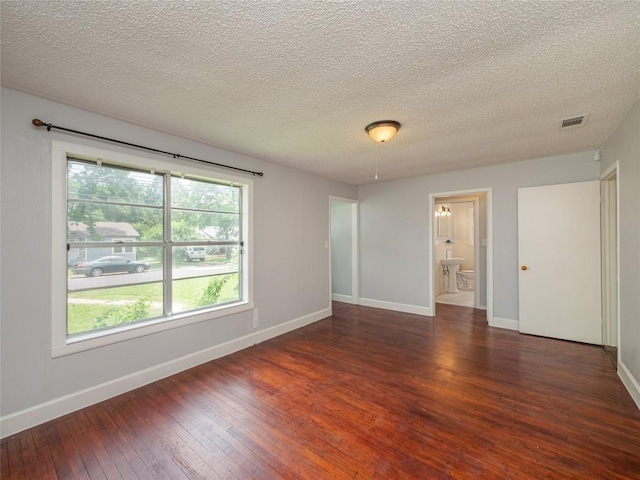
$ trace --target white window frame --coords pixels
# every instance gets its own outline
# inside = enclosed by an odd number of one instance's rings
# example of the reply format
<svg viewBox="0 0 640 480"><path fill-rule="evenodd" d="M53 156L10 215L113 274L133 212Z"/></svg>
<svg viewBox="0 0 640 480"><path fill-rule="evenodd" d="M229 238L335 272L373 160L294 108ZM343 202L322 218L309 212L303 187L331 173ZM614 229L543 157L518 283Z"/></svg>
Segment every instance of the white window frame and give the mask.
<svg viewBox="0 0 640 480"><path fill-rule="evenodd" d="M118 241L122 243L116 246L113 246L112 251L112 255L119 255L131 253L136 253L136 249L133 244L133 240L130 239L112 238L112 241ZM115 252L118 248L122 250L119 252Z"/></svg>
<svg viewBox="0 0 640 480"><path fill-rule="evenodd" d="M168 161L164 158L146 157L54 140L52 144L51 259L52 278L51 286L52 336L52 358L58 357L92 349L196 323L234 315L254 308L253 289L253 179L223 173L184 161ZM242 186L242 209L241 214L244 240L242 260L242 299L232 304L183 313L103 330L67 337L67 176L67 156L94 161L103 159L111 165L182 175L188 175L225 181Z"/></svg>

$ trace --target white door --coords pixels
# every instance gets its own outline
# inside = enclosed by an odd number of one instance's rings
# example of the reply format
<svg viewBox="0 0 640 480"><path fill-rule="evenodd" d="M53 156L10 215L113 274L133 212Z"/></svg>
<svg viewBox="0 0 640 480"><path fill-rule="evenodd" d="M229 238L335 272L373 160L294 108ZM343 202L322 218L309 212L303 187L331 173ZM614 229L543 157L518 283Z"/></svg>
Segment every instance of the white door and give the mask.
<svg viewBox="0 0 640 480"><path fill-rule="evenodd" d="M603 303L602 307L603 317L603 345L616 347L618 343L618 280L617 233L617 170L605 178L601 184L602 207L601 211L602 247L602 269Z"/></svg>
<svg viewBox="0 0 640 480"><path fill-rule="evenodd" d="M519 298L519 330L524 333L596 344L602 344L601 309L600 191L600 181L587 182L518 189Z"/></svg>

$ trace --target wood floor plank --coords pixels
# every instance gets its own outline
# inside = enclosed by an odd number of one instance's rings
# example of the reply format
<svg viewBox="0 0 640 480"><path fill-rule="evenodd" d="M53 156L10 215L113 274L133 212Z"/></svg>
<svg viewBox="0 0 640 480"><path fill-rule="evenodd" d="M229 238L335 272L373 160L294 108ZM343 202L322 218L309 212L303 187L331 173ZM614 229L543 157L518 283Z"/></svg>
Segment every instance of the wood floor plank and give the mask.
<svg viewBox="0 0 640 480"><path fill-rule="evenodd" d="M160 385L161 394L171 399L183 408L174 414L174 418L183 428L184 433L192 436L199 446L195 446L202 458L211 466L219 472L223 479L230 474L239 478L255 478L256 466L251 463L247 464L244 456L222 438L213 426L211 420L198 407L197 403L190 401L189 390L182 390L183 383L168 379Z"/></svg>
<svg viewBox="0 0 640 480"><path fill-rule="evenodd" d="M84 412L79 412L79 414L71 416L54 423L58 436L61 440L60 444L63 449L72 474L73 478L78 479L99 478L106 478L96 460L94 455L93 448L87 448L88 444L83 441L82 436L83 427L81 420Z"/></svg>
<svg viewBox="0 0 640 480"><path fill-rule="evenodd" d="M11 441L4 442L2 450L2 456L3 454L2 463L6 464L7 474L7 478L24 478L24 468L23 459L20 450L20 441L18 435L11 437Z"/></svg>
<svg viewBox="0 0 640 480"><path fill-rule="evenodd" d="M215 462L221 454L230 458L224 458L223 462L232 463L231 457L236 459L235 463L239 463L238 458L251 459L251 463L257 466L260 473L259 478L281 478L280 474L244 445L236 440L228 431L235 425L226 419L227 413L226 406L219 404L217 399L207 395L205 389L197 387L199 380L189 375L196 369L185 373L185 378L171 386L170 394L175 398L178 393L183 394L178 396L180 405L189 405L189 411L196 414L197 429L202 431L208 445L212 445ZM243 461L243 470L247 469L246 461ZM233 419L233 414L228 416Z"/></svg>
<svg viewBox="0 0 640 480"><path fill-rule="evenodd" d="M59 434L58 427L62 424L59 420L58 422L49 422L44 425L44 434L46 438L47 448L50 452L56 474L58 478L75 479L72 466L77 458L70 458L66 455L65 448L65 438ZM88 470L90 475L93 474L95 478L101 479L105 478L98 465L93 472Z"/></svg>
<svg viewBox="0 0 640 480"><path fill-rule="evenodd" d="M217 479L222 478L221 472L216 472L217 465L211 466L202 458L207 455L198 442L175 420L181 408L160 390L158 383L145 391L148 409L147 414L149 421L149 431L160 439L164 449L183 472L187 478L204 478ZM168 416L174 421L169 422L165 421Z"/></svg>
<svg viewBox="0 0 640 480"><path fill-rule="evenodd" d="M234 393L221 386L217 386L215 390L211 390L206 383L202 383L199 379L194 379L194 384L199 384L204 392L210 396L212 400L224 414L223 423L230 425L226 430L225 440L235 445L240 445L268 463L286 478L300 478L301 471L310 478L319 478L323 471L319 464L324 461L317 458L310 459L306 454L296 457L296 462L290 461L290 456L295 449L287 448L286 442L278 441L279 432L274 431L263 418L255 415L241 405L241 399L235 397ZM223 378L230 378L226 373ZM221 420L220 415L216 419Z"/></svg>
<svg viewBox="0 0 640 480"><path fill-rule="evenodd" d="M332 317L2 440L2 478L236 479L501 479L640 479L640 413L617 376L615 368L601 347L525 335L487 326L483 311L441 304L434 318L335 303Z"/></svg>
<svg viewBox="0 0 640 480"><path fill-rule="evenodd" d="M9 467L10 463L9 456L9 440L0 443L0 459L2 460L0 463L0 478L6 479L10 478L10 472Z"/></svg>
<svg viewBox="0 0 640 480"><path fill-rule="evenodd" d="M44 424L36 428L28 429L31 431L36 451L36 456L38 460L38 470L41 478L57 478L55 471L55 466L53 463L53 459L51 455L51 450L48 446L44 428L46 424Z"/></svg>
<svg viewBox="0 0 640 480"><path fill-rule="evenodd" d="M110 416L106 415L104 409L100 408L89 408L84 411L87 424L93 427L88 430L86 439L92 446L96 453L97 459L109 479L113 478L134 479L138 477L131 465L131 460L124 455L121 448L125 449L130 448L128 442L119 433L118 429L113 423Z"/></svg>
<svg viewBox="0 0 640 480"><path fill-rule="evenodd" d="M154 478L165 480L174 479L179 480L188 478L163 448L162 441L154 433L147 414L149 406L144 400L145 394L141 389L110 400L106 406L109 410L110 415L124 432L125 436L131 440L138 454L148 466Z"/></svg>
<svg viewBox="0 0 640 480"><path fill-rule="evenodd" d="M39 476L38 461L35 444L31 430L27 430L17 435L20 441L20 450L21 450L25 476L28 478L38 478ZM1 475L0 478L4 478Z"/></svg>

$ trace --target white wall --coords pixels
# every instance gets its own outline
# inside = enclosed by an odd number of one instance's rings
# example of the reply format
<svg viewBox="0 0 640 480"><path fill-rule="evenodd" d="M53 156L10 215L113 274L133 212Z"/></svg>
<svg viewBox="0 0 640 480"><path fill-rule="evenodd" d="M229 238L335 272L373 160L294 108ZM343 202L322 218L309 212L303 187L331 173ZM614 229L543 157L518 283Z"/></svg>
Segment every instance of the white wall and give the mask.
<svg viewBox="0 0 640 480"><path fill-rule="evenodd" d="M353 260L352 250L353 232L352 203L338 200L331 200L331 262L332 294L348 297L352 297L354 292L352 286L353 275L352 268Z"/></svg>
<svg viewBox="0 0 640 480"><path fill-rule="evenodd" d="M429 195L435 193L473 190L492 187L494 305L494 317L509 320L518 320L517 194L517 188L522 187L576 182L598 179L600 166L593 159L593 151L493 166L367 185L359 187L361 242L361 295L363 303L382 302L390 307L394 305L412 306L414 310L424 310L430 303L431 284L428 275L428 265L431 260L428 250L428 237L431 233L431 224L428 214Z"/></svg>
<svg viewBox="0 0 640 480"><path fill-rule="evenodd" d="M308 316L329 314L329 250L324 246L329 240L329 196L356 198L357 188L238 154L10 90L1 89L2 154L1 173L1 331L1 413L2 417L127 376L241 338L253 332L251 312L199 323L55 359L51 359L50 255L51 141L57 139L154 158L151 154L62 133L33 127L30 120L37 118L56 124L243 168L264 171L264 177L254 177L254 300L260 314L260 331Z"/></svg>
<svg viewBox="0 0 640 480"><path fill-rule="evenodd" d="M619 253L620 259L619 278L620 316L619 373L640 408L640 101L638 101L601 149L601 168L603 172L615 162L619 162L618 178L619 184Z"/></svg>

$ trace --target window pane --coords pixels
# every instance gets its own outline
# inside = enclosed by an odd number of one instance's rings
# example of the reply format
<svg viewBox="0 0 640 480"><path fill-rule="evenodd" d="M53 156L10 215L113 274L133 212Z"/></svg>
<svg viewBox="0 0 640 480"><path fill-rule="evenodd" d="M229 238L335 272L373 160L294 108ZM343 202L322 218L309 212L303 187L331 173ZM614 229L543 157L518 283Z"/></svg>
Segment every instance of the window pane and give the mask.
<svg viewBox="0 0 640 480"><path fill-rule="evenodd" d="M68 160L68 189L67 198L76 200L139 204L144 205L163 206L163 176L161 175L104 165L98 165L80 161Z"/></svg>
<svg viewBox="0 0 640 480"><path fill-rule="evenodd" d="M207 264L214 266L219 266L220 268L224 268L234 272L239 271L240 259L239 255L240 247L237 245L219 245L215 246L211 246L207 247L208 252L207 259Z"/></svg>
<svg viewBox="0 0 640 480"><path fill-rule="evenodd" d="M236 272L232 274L228 274L208 276L193 278L188 278L172 281L173 293L172 312L177 313L229 303L240 300L239 276Z"/></svg>
<svg viewBox="0 0 640 480"><path fill-rule="evenodd" d="M135 207L124 205L109 205L68 201L68 240L72 242L79 241L112 241L116 240L131 241L161 241L163 233L163 214L162 209L142 207Z"/></svg>
<svg viewBox="0 0 640 480"><path fill-rule="evenodd" d="M240 190L239 188L196 180L172 177L172 207L176 208L195 209L221 212L238 213L239 209Z"/></svg>
<svg viewBox="0 0 640 480"><path fill-rule="evenodd" d="M86 291L68 293L67 309L67 329L68 335L90 332L96 330L125 325L149 319L163 316L163 294L162 283L158 283L110 288L102 288Z"/></svg>
<svg viewBox="0 0 640 480"><path fill-rule="evenodd" d="M172 240L177 241L188 241L205 240L222 241L229 240L238 241L240 230L239 228L240 218L239 214L222 213L212 213L172 210L172 218L171 222L172 232Z"/></svg>
<svg viewBox="0 0 640 480"><path fill-rule="evenodd" d="M102 248L78 248L74 245L68 252L68 287L69 291L97 288L120 286L148 282L161 281L163 276L162 247L134 247L132 252L127 252L128 246L123 253L113 254L114 246L106 246Z"/></svg>
<svg viewBox="0 0 640 480"><path fill-rule="evenodd" d="M174 279L178 279L190 277L216 275L226 273L238 272L239 266L239 247L236 245L227 245L223 246L198 246L174 247L172 252L173 258L173 270L172 275Z"/></svg>
<svg viewBox="0 0 640 480"><path fill-rule="evenodd" d="M113 254L129 253L133 253L135 247L131 246L121 245L117 246L113 246ZM129 240L126 241L129 242Z"/></svg>

